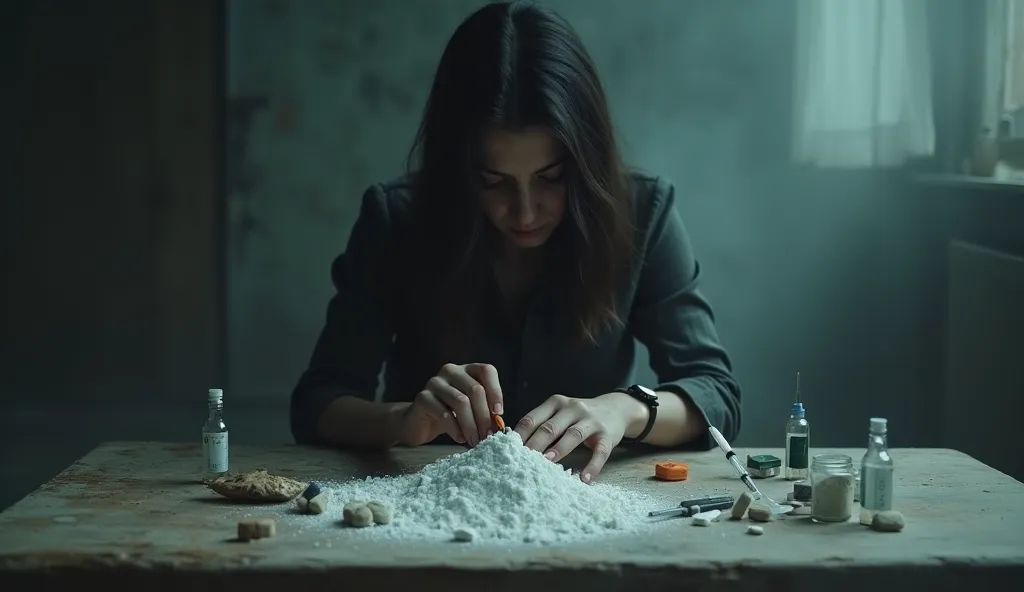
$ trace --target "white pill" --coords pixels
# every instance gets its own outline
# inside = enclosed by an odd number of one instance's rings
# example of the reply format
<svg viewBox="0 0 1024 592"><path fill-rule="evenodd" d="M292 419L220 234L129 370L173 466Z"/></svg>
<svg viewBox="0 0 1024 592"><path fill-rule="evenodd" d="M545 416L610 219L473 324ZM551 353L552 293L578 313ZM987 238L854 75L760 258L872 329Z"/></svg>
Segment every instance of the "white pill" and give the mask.
<svg viewBox="0 0 1024 592"><path fill-rule="evenodd" d="M371 510L373 517L374 523L381 525L387 524L391 522L393 515L393 511L391 507L384 503L379 501L371 501L367 503L367 507Z"/></svg>
<svg viewBox="0 0 1024 592"><path fill-rule="evenodd" d="M264 538L269 538L275 536L276 531L275 520L268 518L259 518L240 521L237 525L237 535L239 540L246 541Z"/></svg>
<svg viewBox="0 0 1024 592"><path fill-rule="evenodd" d="M747 492L742 492L731 509L731 517L734 519L741 519L747 511L753 500L752 496Z"/></svg>
<svg viewBox="0 0 1024 592"><path fill-rule="evenodd" d="M771 509L760 505L752 505L748 510L747 514L749 519L758 522L770 522L773 518L773 514Z"/></svg>
<svg viewBox="0 0 1024 592"><path fill-rule="evenodd" d="M326 492L322 492L308 501L307 507L309 513L316 514L322 514L326 508L329 502L329 494Z"/></svg>
<svg viewBox="0 0 1024 592"><path fill-rule="evenodd" d="M692 518L692 524L696 526L708 526L721 515L721 510L716 509L696 514Z"/></svg>

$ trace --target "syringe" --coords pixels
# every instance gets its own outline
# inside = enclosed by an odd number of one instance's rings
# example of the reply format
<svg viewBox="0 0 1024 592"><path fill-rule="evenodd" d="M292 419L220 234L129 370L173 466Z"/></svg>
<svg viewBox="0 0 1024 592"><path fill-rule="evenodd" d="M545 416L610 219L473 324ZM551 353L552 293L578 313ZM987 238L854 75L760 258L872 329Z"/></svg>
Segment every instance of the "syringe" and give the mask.
<svg viewBox="0 0 1024 592"><path fill-rule="evenodd" d="M749 474L736 457L735 453L722 434L713 426L709 426L709 431L715 441L720 448L726 455L726 457L743 482L753 494L755 500L759 500L763 497L751 478Z"/></svg>
<svg viewBox="0 0 1024 592"><path fill-rule="evenodd" d="M754 483L748 472L737 459L734 451L721 433L713 426L709 426L709 431L720 448L724 451L729 462L753 495L754 499L759 501L763 499L771 508L772 514L782 514L792 509L790 506L782 505L768 497L762 495Z"/></svg>

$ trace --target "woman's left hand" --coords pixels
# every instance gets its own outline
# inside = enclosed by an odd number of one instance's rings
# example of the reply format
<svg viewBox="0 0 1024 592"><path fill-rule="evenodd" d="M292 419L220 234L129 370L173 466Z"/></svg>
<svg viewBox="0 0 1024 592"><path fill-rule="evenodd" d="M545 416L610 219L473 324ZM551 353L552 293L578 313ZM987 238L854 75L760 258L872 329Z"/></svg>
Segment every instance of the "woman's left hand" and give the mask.
<svg viewBox="0 0 1024 592"><path fill-rule="evenodd" d="M580 473L581 480L588 483L601 471L613 448L621 442L628 425L628 416L615 394L589 399L572 398L555 394L521 419L515 429L527 447L544 453L548 459L557 462L581 444L594 451L590 460Z"/></svg>

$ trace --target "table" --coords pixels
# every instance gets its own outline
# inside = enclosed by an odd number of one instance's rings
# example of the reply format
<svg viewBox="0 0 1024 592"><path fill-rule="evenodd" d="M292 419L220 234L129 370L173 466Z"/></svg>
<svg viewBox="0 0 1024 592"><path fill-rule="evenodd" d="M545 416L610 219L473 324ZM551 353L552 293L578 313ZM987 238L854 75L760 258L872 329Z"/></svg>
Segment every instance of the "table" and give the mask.
<svg viewBox="0 0 1024 592"><path fill-rule="evenodd" d="M748 521L721 521L707 528L692 527L688 520L613 543L602 541L559 547L522 546L496 553L476 545L352 542L341 527L304 533L300 523L309 516L282 516L276 538L249 543L230 543L239 517L254 510L218 498L198 481L199 445L143 442L115 442L102 445L0 515L0 590L79 589L88 585L151 590L224 590L228 585L248 592L329 586L335 589L478 589L657 590L772 591L919 590L1012 589L1024 576L1024 485L957 451L941 449L894 449L897 472L895 500L909 523L902 533L876 533L855 522L827 525L789 517L766 525L764 536L744 535ZM256 448L234 446L231 459L233 472L258 468L304 480L412 471L458 448L428 446L360 456L325 449L297 447ZM602 481L629 485L673 506L691 487L718 488L738 494L743 488L720 452L614 456L601 476ZM690 479L679 484L651 480L653 462L666 459L683 460L690 464ZM777 478L759 481L765 493L780 500L792 485ZM814 449L813 453L844 452L859 460L863 449ZM783 452L771 449L737 450L740 455ZM580 457L570 457L569 465L583 463Z"/></svg>

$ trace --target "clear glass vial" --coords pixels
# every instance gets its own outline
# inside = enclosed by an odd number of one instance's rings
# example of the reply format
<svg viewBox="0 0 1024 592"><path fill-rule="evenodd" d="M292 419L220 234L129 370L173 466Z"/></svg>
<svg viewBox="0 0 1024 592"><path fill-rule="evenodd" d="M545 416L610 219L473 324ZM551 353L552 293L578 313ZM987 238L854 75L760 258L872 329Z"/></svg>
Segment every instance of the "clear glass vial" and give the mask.
<svg viewBox="0 0 1024 592"><path fill-rule="evenodd" d="M812 519L817 522L844 522L852 518L854 506L855 477L852 458L844 454L821 454L813 457L810 468L812 489L811 510Z"/></svg>
<svg viewBox="0 0 1024 592"><path fill-rule="evenodd" d="M791 416L786 426L784 478L788 480L802 480L808 478L808 472L810 429L802 403L796 402L792 406Z"/></svg>
<svg viewBox="0 0 1024 592"><path fill-rule="evenodd" d="M208 389L208 410L207 419L202 431L203 472L210 477L220 476L228 472L229 463L228 454L228 429L223 418L223 391L219 389Z"/></svg>
<svg viewBox="0 0 1024 592"><path fill-rule="evenodd" d="M871 418L867 451L861 461L860 476L860 523L870 525L876 512L892 510L894 471L894 464L887 447L887 420L883 418Z"/></svg>

